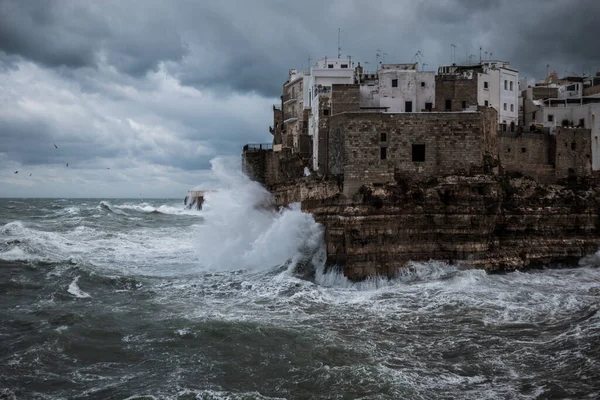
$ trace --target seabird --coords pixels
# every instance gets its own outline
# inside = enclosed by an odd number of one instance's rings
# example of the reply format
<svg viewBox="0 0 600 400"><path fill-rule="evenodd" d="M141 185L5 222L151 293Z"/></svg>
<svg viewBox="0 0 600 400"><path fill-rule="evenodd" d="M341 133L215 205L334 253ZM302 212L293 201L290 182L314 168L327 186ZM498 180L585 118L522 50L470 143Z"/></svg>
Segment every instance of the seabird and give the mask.
<svg viewBox="0 0 600 400"><path fill-rule="evenodd" d="M14 172L14 174L18 174L19 171L18 170Z"/></svg>
<svg viewBox="0 0 600 400"><path fill-rule="evenodd" d="M58 147L54 142L53 144L56 149L58 149Z"/></svg>
<svg viewBox="0 0 600 400"><path fill-rule="evenodd" d="M32 174L31 172L29 176L32 176Z"/></svg>
<svg viewBox="0 0 600 400"><path fill-rule="evenodd" d="M66 167L70 166L68 165L70 164L66 163Z"/></svg>

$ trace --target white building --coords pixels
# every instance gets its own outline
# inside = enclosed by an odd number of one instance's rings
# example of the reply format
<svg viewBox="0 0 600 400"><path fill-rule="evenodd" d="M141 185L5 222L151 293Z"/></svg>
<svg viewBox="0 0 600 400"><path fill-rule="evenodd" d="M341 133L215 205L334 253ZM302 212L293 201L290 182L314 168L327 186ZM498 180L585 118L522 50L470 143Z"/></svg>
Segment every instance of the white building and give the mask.
<svg viewBox="0 0 600 400"><path fill-rule="evenodd" d="M549 99L544 102L544 106L539 108L536 114L535 124L540 124L549 129L552 133L554 128L562 126L573 126L591 129L591 161L593 170L600 170L600 102L589 102L591 99L580 98L578 102L570 102L566 99Z"/></svg>
<svg viewBox="0 0 600 400"><path fill-rule="evenodd" d="M328 58L326 57L318 60L315 66L310 69L309 75L304 77L305 81L304 88L304 109L310 109L310 114L308 124L308 133L312 140L312 162L313 170L318 170L318 156L319 124L320 110L328 115L328 108L323 109L323 102L329 104L330 98L331 88L333 84L350 84L354 83L354 64L350 57L344 58Z"/></svg>
<svg viewBox="0 0 600 400"><path fill-rule="evenodd" d="M440 110L457 111L475 106L475 99L468 94L470 85L465 83L469 81L476 86L476 105L494 107L498 112L498 120L503 130L515 129L518 124L519 106L519 76L518 71L511 68L508 62L488 60L477 65L467 66L440 66L438 70L438 78L443 82L447 76L446 83L453 81L459 76L460 87L456 85L454 93L448 93L447 89L442 90L447 99L438 99L438 104L441 104Z"/></svg>
<svg viewBox="0 0 600 400"><path fill-rule="evenodd" d="M386 107L388 112L419 112L427 110L430 111L435 103L435 76L434 72L426 72L418 71L418 63L411 63L409 64L383 64L378 72L378 92L379 104L372 104L376 107Z"/></svg>

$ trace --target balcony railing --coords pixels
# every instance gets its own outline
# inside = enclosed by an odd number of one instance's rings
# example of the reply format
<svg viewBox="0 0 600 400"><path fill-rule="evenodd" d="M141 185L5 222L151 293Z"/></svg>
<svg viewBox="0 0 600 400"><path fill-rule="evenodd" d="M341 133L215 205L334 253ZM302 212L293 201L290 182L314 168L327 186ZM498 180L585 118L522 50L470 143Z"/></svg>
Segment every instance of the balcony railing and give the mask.
<svg viewBox="0 0 600 400"><path fill-rule="evenodd" d="M298 100L289 93L282 95L282 100L284 104L292 102Z"/></svg>
<svg viewBox="0 0 600 400"><path fill-rule="evenodd" d="M252 151L259 150L272 150L272 144L270 143L262 143L260 144L248 144L244 145L243 150L243 151L254 150Z"/></svg>
<svg viewBox="0 0 600 400"><path fill-rule="evenodd" d="M297 120L298 119L296 115L292 113L285 113L284 116L284 123L293 122Z"/></svg>

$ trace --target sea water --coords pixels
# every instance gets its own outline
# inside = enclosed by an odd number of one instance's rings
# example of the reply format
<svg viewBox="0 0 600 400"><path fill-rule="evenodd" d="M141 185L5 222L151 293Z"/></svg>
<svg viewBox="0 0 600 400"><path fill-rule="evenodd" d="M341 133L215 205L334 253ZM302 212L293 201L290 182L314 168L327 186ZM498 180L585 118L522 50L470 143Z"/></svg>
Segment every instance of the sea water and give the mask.
<svg viewBox="0 0 600 400"><path fill-rule="evenodd" d="M600 270L590 264L574 269L547 269L491 275L479 270L464 270L436 261L416 264L395 279L372 279L354 284L335 271L324 273L323 228L296 206L275 211L269 193L217 159L212 167L222 189L207 195L203 210L186 210L181 199L0 199L0 398L197 399L353 398L374 399L493 399L600 398Z"/></svg>

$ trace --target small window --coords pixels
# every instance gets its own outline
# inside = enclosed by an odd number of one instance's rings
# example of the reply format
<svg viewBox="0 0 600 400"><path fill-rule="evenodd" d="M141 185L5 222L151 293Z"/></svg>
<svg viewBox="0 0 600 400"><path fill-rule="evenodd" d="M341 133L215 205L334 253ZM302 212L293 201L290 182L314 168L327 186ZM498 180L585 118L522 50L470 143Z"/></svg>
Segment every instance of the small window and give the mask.
<svg viewBox="0 0 600 400"><path fill-rule="evenodd" d="M513 112L514 112L514 106L512 103L510 106L510 111Z"/></svg>
<svg viewBox="0 0 600 400"><path fill-rule="evenodd" d="M341 64L341 68L348 68L348 65L346 64Z"/></svg>
<svg viewBox="0 0 600 400"><path fill-rule="evenodd" d="M503 108L506 112L507 108L507 103L504 103L503 106Z"/></svg>
<svg viewBox="0 0 600 400"><path fill-rule="evenodd" d="M328 68L334 68L334 65L332 64L328 64Z"/></svg>
<svg viewBox="0 0 600 400"><path fill-rule="evenodd" d="M488 89L489 88L488 83L486 80L484 83L484 89Z"/></svg>
<svg viewBox="0 0 600 400"><path fill-rule="evenodd" d="M572 142L571 145L571 150L575 151L576 149L576 142Z"/></svg>
<svg viewBox="0 0 600 400"><path fill-rule="evenodd" d="M398 87L398 79L392 79L392 87Z"/></svg>
<svg viewBox="0 0 600 400"><path fill-rule="evenodd" d="M553 122L554 120L554 116L550 114L549 114L547 118L548 118L548 122Z"/></svg>
<svg viewBox="0 0 600 400"><path fill-rule="evenodd" d="M510 85L509 83L510 87L510 91L513 91L513 81L510 81Z"/></svg>
<svg viewBox="0 0 600 400"><path fill-rule="evenodd" d="M429 103L425 103L425 109L428 111L432 111L432 103L428 102Z"/></svg>
<svg viewBox="0 0 600 400"><path fill-rule="evenodd" d="M452 107L452 100L450 99L446 99L445 102L445 110L447 111L451 111Z"/></svg>
<svg viewBox="0 0 600 400"><path fill-rule="evenodd" d="M511 149L509 146L506 151L508 153L512 152L511 151Z"/></svg>
<svg viewBox="0 0 600 400"><path fill-rule="evenodd" d="M508 90L508 82L506 79L504 82L504 90Z"/></svg>
<svg viewBox="0 0 600 400"><path fill-rule="evenodd" d="M425 87L425 82L421 82L421 87Z"/></svg>
<svg viewBox="0 0 600 400"><path fill-rule="evenodd" d="M329 108L325 108L324 110L323 108L323 115L329 115Z"/></svg>
<svg viewBox="0 0 600 400"><path fill-rule="evenodd" d="M466 103L466 101L462 101L462 109L466 109L467 108Z"/></svg>
<svg viewBox="0 0 600 400"><path fill-rule="evenodd" d="M415 162L424 162L425 160L425 145L423 144L413 144L412 147L412 161Z"/></svg>
<svg viewBox="0 0 600 400"><path fill-rule="evenodd" d="M405 104L405 112L412 112L412 101L406 101Z"/></svg>
<svg viewBox="0 0 600 400"><path fill-rule="evenodd" d="M380 159L382 160L386 160L387 158L387 147L381 147L380 150Z"/></svg>
<svg viewBox="0 0 600 400"><path fill-rule="evenodd" d="M585 126L585 119L580 119L579 121L579 125L577 125L581 128L584 128Z"/></svg>
<svg viewBox="0 0 600 400"><path fill-rule="evenodd" d="M524 147L521 148L522 153L526 153L527 151L528 150Z"/></svg>
<svg viewBox="0 0 600 400"><path fill-rule="evenodd" d="M380 135L380 141L382 142L386 142L387 140L387 134L384 132L383 131Z"/></svg>
<svg viewBox="0 0 600 400"><path fill-rule="evenodd" d="M484 104L487 108L489 106L489 102L487 99L484 103Z"/></svg>
<svg viewBox="0 0 600 400"><path fill-rule="evenodd" d="M507 131L507 124L505 120L502 124L502 131L505 132Z"/></svg>

